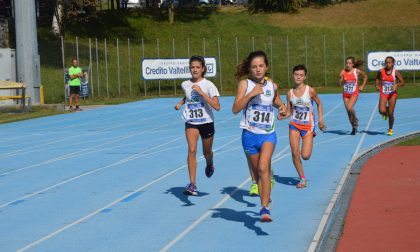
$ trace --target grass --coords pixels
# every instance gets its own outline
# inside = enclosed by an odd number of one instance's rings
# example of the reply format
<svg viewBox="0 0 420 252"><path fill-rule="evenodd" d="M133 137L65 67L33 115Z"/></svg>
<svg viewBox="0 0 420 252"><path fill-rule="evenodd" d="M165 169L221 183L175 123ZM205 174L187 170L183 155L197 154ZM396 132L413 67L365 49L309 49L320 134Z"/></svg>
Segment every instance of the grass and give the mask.
<svg viewBox="0 0 420 252"><path fill-rule="evenodd" d="M385 50L413 50L413 30L415 41L420 41L420 20L417 18L420 4L415 0L390 1L372 0L353 3L345 3L318 9L311 7L303 10L298 14L258 14L250 15L245 9L229 7L220 9L213 7L182 10L176 11L175 24L169 25L166 20L166 12L161 10L119 12L107 11L99 13L98 18L86 24L77 24L67 31L65 42L65 60L67 67L72 57L76 56L75 39L78 35L80 66L89 66L89 36L92 43L94 98L99 101L106 97L105 54L104 41L107 37L108 84L109 100L130 97L135 98L144 96L144 82L141 78L141 57L152 58L158 56L157 46L159 42L159 56L165 58L174 57L188 57L193 54L199 54L207 56L218 56L218 46L217 39L220 38L222 77L218 76L212 80L219 88L223 95L234 94L237 82L234 77L235 65L252 50L263 49L270 57L270 74L282 89L292 84L288 69L299 63L307 64L309 71L308 79L312 85L334 87L343 64L343 57L352 55L363 59L368 51ZM39 49L41 56L41 74L47 103L62 103L64 99L61 51L61 41L48 33L50 21L46 25L39 28ZM160 81L161 95L172 95L176 86L179 95L181 81ZM158 96L159 81L147 81L147 95ZM130 92L127 38L130 38L131 62L131 92ZM116 41L119 37L120 88L118 88L117 53ZM408 83L414 80L414 72L404 72L403 76ZM385 10L393 11L388 23L383 22L388 14ZM369 73L369 83L373 84L375 73ZM324 34L326 42L326 66L324 62ZM96 63L96 37L98 41L98 67ZM286 44L287 38L289 47L289 62L287 57ZM344 11L349 11L349 15L336 15ZM100 82L98 86L97 66L99 70ZM142 37L144 42L144 55L142 55ZM418 51L420 42L414 46ZM418 80L420 72L416 72Z"/></svg>
<svg viewBox="0 0 420 252"><path fill-rule="evenodd" d="M402 142L396 145L399 146L419 146L420 144L420 137L415 137L417 138L413 138L406 141Z"/></svg>
<svg viewBox="0 0 420 252"><path fill-rule="evenodd" d="M23 113L19 111L15 110L5 111L4 110L0 111L0 124L9 123L19 121L36 118L49 116L58 114L67 113L62 111L58 111L57 109L41 107L37 106L33 106L31 112L29 113Z"/></svg>

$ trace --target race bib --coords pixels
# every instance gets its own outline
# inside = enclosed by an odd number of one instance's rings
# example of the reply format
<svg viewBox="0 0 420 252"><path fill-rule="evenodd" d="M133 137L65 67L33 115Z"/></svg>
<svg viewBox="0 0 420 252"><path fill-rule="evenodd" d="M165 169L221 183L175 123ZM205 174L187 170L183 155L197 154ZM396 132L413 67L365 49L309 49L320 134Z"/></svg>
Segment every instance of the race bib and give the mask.
<svg viewBox="0 0 420 252"><path fill-rule="evenodd" d="M301 124L306 125L310 123L310 112L308 107L304 107L294 106L293 108L292 121L298 124Z"/></svg>
<svg viewBox="0 0 420 252"><path fill-rule="evenodd" d="M392 94L394 91L394 84L393 82L383 81L382 84L382 92L385 94Z"/></svg>
<svg viewBox="0 0 420 252"><path fill-rule="evenodd" d="M344 93L349 94L353 94L355 92L356 88L356 82L351 82L351 81L349 82L345 82L344 85Z"/></svg>
<svg viewBox="0 0 420 252"><path fill-rule="evenodd" d="M248 116L249 125L260 129L267 130L271 129L273 126L274 113L273 112L273 106L271 105L267 105L255 104L251 106L250 111L249 118Z"/></svg>
<svg viewBox="0 0 420 252"><path fill-rule="evenodd" d="M203 103L194 103L190 104L187 104L186 116L187 122L206 122L205 113L205 108Z"/></svg>

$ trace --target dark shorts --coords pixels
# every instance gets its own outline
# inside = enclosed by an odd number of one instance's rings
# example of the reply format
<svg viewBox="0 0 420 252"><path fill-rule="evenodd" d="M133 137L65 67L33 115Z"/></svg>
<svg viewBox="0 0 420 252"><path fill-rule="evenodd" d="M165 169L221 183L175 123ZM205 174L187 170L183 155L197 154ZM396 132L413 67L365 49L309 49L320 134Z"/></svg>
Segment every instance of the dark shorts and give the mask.
<svg viewBox="0 0 420 252"><path fill-rule="evenodd" d="M80 86L69 86L70 88L70 94L80 94Z"/></svg>
<svg viewBox="0 0 420 252"><path fill-rule="evenodd" d="M203 139L211 137L215 134L214 123L212 122L210 123L208 123L196 125L188 123L185 123L185 129L192 128L198 129L200 135Z"/></svg>

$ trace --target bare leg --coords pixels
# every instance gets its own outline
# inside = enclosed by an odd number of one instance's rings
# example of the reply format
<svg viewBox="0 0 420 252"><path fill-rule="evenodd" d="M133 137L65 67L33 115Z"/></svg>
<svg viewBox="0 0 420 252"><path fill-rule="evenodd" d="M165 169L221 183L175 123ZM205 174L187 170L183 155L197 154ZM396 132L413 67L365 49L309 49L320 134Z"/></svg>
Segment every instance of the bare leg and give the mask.
<svg viewBox="0 0 420 252"><path fill-rule="evenodd" d="M389 124L389 129L391 129L393 128L394 120L394 112L397 100L397 96L392 96L388 101L389 106L388 108Z"/></svg>
<svg viewBox="0 0 420 252"><path fill-rule="evenodd" d="M261 205L267 207L269 203L271 192L271 173L270 169L271 165L270 166L272 156L275 146L272 142L265 142L262 146L258 163L258 175L259 177L258 181L261 203Z"/></svg>
<svg viewBox="0 0 420 252"><path fill-rule="evenodd" d="M289 139L292 155L292 159L295 167L300 178L301 177L305 177L303 169L302 164L300 157L300 138L301 140L300 134L298 131L294 130L289 130Z"/></svg>
<svg viewBox="0 0 420 252"><path fill-rule="evenodd" d="M213 153L212 148L214 137L215 136L213 136L206 138L202 139L203 149L203 154L206 160L206 164L209 165L213 165Z"/></svg>
<svg viewBox="0 0 420 252"><path fill-rule="evenodd" d="M188 157L187 159L188 163L188 167L190 182L194 184L196 184L196 159L197 145L199 134L199 130L194 128L189 128L185 130L188 147Z"/></svg>

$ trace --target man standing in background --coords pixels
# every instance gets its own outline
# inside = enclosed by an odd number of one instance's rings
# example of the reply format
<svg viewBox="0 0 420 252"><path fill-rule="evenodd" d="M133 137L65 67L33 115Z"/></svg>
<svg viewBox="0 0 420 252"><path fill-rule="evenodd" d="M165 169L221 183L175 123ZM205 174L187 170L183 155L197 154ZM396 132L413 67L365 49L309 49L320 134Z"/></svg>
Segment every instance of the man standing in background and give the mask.
<svg viewBox="0 0 420 252"><path fill-rule="evenodd" d="M73 95L75 98L76 107L75 110L78 111L82 111L79 107L79 97L81 90L81 83L80 79L83 75L82 71L80 67L78 67L78 63L77 59L73 58L72 61L72 66L69 68L68 73L70 78L69 83L70 90L69 101L69 109L73 111L73 103L72 105Z"/></svg>

